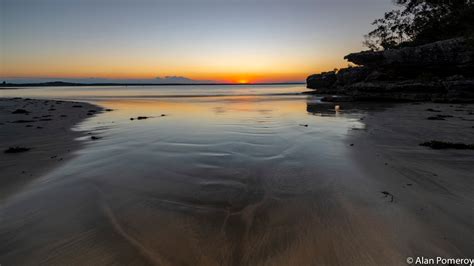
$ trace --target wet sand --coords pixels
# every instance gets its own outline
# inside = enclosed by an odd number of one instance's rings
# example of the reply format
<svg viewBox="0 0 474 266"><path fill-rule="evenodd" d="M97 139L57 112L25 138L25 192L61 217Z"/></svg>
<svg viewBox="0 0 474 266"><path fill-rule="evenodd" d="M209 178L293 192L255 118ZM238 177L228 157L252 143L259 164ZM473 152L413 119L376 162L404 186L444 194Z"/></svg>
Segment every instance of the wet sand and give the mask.
<svg viewBox="0 0 474 266"><path fill-rule="evenodd" d="M82 132L70 130L73 126L85 119L94 115L103 109L92 104L54 100L38 100L26 98L0 98L0 168L2 173L0 183L0 201L9 195L30 182L70 159L75 151L80 148L80 142L74 140L84 134ZM19 153L8 154L3 151L16 146L25 147L31 150ZM28 113L11 114L18 109L23 109Z"/></svg>
<svg viewBox="0 0 474 266"><path fill-rule="evenodd" d="M379 190L391 193L394 198L393 204L386 204L386 210L380 213L390 220L390 229L394 232L401 246L405 246L407 256L444 257L471 258L474 244L474 182L473 173L474 150L435 150L418 145L424 142L435 140L448 142L474 144L474 104L438 104L434 103L412 104L396 104L382 112L369 112L362 118L366 126L364 130L356 130L351 133L352 137L348 139L348 143L353 144L353 159L366 175L368 182L374 183ZM432 117L445 116L441 121Z"/></svg>
<svg viewBox="0 0 474 266"><path fill-rule="evenodd" d="M0 262L5 265L268 265L405 265L406 256L426 256L469 257L473 241L473 180L470 176L474 155L473 151L431 150L417 144L433 139L465 142L472 139L472 121L467 120L472 106L395 105L376 111L366 106L350 110L343 104L341 114L334 113L333 104L321 104L315 109L297 99L267 101L237 97L212 101L207 99L200 103L152 101L101 102L104 107L118 110L100 115L90 123L117 122L105 130L104 138L88 145L73 159L41 177L41 181L8 198L1 206L0 245ZM442 113L457 113L456 117L441 121L425 120L432 115L426 108L442 109ZM131 121L127 118L138 115L154 115L158 117L141 121ZM395 198L385 197L383 191L389 192Z"/></svg>

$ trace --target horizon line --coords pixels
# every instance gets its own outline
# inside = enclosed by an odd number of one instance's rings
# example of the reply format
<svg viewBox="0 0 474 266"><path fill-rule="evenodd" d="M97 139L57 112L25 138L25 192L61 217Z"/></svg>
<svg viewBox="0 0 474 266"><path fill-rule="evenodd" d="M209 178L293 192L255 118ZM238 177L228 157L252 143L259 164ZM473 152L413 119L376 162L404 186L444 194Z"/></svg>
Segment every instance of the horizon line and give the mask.
<svg viewBox="0 0 474 266"><path fill-rule="evenodd" d="M295 85L306 84L306 82L297 81L281 82L266 82L238 83L222 82L200 83L116 83L112 82L106 83L77 83L73 82L53 81L48 82L22 83L0 83L0 87L22 87L26 86L37 87L56 87L63 86L67 87L82 86L185 86L189 85L196 86L205 86L228 85L236 85L240 86L251 85Z"/></svg>

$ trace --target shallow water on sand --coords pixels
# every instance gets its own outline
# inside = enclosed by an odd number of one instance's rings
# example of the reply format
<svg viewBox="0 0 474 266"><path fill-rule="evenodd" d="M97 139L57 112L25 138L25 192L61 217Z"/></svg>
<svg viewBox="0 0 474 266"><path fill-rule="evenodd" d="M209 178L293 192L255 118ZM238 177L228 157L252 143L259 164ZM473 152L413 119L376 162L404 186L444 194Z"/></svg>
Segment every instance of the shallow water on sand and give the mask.
<svg viewBox="0 0 474 266"><path fill-rule="evenodd" d="M346 137L350 129L363 127L358 113L335 112L333 106L322 104L315 97L295 94L304 90L301 86L265 87L197 89L191 93L147 90L146 95L136 95L137 91L119 90L115 96L111 90L75 88L71 91L49 89L43 94L40 89L19 90L17 96L86 100L113 110L90 118L74 129L90 132L101 139L92 141L88 135L82 139L87 143L73 159L32 183L2 206L4 225L0 232L9 243L2 246L5 262L34 262L68 264L75 262L86 264L96 263L184 265L246 265L269 264L294 265L314 262L338 264L338 255L351 257L352 261L365 261L370 254L357 250L364 245L353 240L369 234L351 216L353 207L347 206L352 187L358 185L361 174L348 155L349 149ZM370 253L376 254L381 251L373 246ZM148 116L143 120L129 120L139 116ZM9 237L10 232L20 232L14 237Z"/></svg>

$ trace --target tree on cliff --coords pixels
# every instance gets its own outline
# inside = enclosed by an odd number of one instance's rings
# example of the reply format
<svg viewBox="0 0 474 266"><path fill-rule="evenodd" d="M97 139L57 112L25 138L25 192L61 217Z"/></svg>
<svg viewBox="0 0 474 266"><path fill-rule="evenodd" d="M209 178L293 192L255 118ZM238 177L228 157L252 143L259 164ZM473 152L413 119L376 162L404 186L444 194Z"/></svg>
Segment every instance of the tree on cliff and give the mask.
<svg viewBox="0 0 474 266"><path fill-rule="evenodd" d="M463 36L472 36L474 32L474 0L392 0L400 8L385 13L384 17L376 20L372 24L377 27L367 35L364 44L370 49L374 50L394 48L404 46L420 45L440 40Z"/></svg>

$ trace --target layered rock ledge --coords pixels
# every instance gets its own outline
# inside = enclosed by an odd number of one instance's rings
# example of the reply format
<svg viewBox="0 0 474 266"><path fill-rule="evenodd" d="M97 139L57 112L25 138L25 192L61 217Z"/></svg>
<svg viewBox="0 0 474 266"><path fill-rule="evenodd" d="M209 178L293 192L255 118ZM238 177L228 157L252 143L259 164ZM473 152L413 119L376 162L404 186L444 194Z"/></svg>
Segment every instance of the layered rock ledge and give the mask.
<svg viewBox="0 0 474 266"><path fill-rule="evenodd" d="M354 100L382 100L405 101L429 101L452 102L474 102L474 47L473 43L462 38L457 38L414 47L408 47L379 51L366 51L347 55L345 59L358 66L312 75L307 78L307 87L313 89L318 93L325 94L345 95Z"/></svg>

